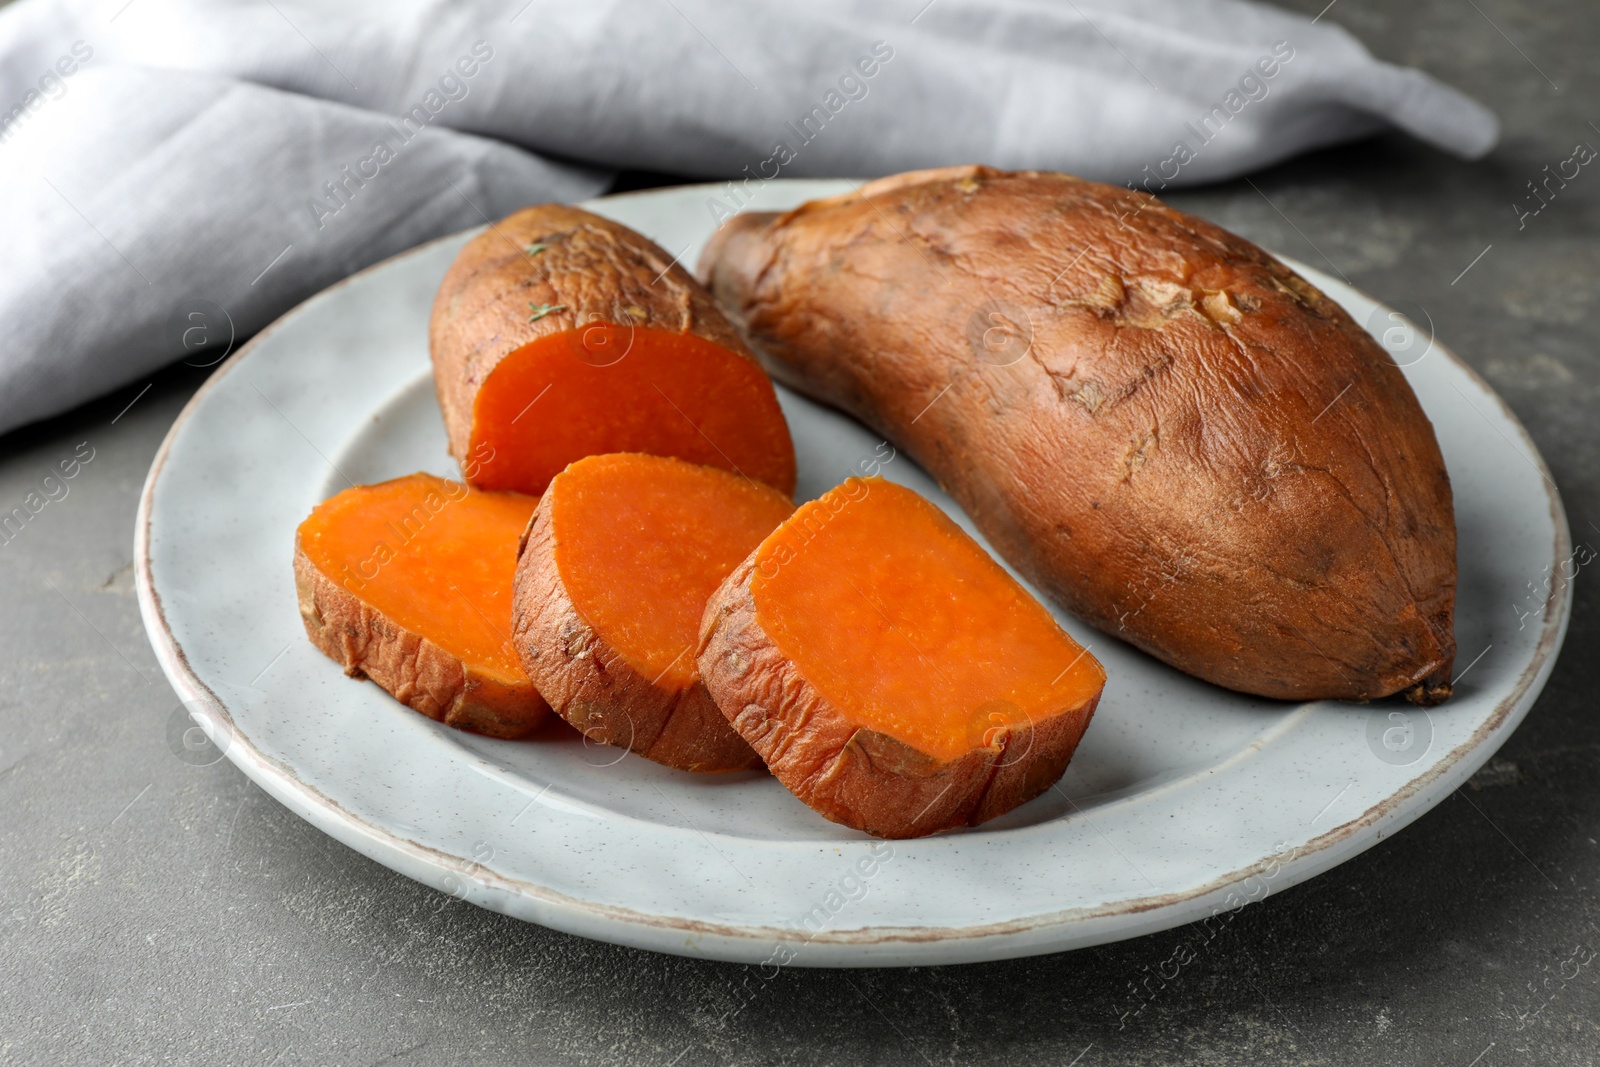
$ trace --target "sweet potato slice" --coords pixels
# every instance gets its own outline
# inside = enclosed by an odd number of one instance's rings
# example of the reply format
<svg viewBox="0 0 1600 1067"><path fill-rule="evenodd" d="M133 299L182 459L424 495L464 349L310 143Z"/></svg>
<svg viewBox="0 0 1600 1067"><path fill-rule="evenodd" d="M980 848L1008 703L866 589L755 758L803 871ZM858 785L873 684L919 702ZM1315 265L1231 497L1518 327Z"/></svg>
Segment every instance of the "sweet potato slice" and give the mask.
<svg viewBox="0 0 1600 1067"><path fill-rule="evenodd" d="M297 530L294 567L300 611L310 640L353 677L368 677L411 708L448 725L503 738L527 736L548 716L549 707L526 676L509 642L511 589L518 542L539 500L522 494L486 492L420 472L376 485L350 488L319 504Z"/></svg>
<svg viewBox="0 0 1600 1067"><path fill-rule="evenodd" d="M779 216L740 214L715 234L700 263L715 292L786 384L854 415L896 443L936 477L1005 559L1073 614L1185 671L1231 689L1282 699L1372 699L1400 693L1428 705L1451 693L1457 544L1449 478L1431 425L1395 361L1338 305L1254 244L1140 193L1057 174L961 167L899 175Z"/></svg>
<svg viewBox="0 0 1600 1067"><path fill-rule="evenodd" d="M514 599L515 643L526 671L557 712L591 739L623 746L663 764L692 771L725 771L761 767L760 759L729 725L700 680L695 655L699 624L707 599L729 573L794 509L787 497L770 487L715 468L640 453L592 456L574 463L552 480L528 532L517 568Z"/></svg>
<svg viewBox="0 0 1600 1067"><path fill-rule="evenodd" d="M795 477L793 446L772 383L706 291L663 250L628 228L583 210L559 204L526 208L495 224L464 247L438 289L429 332L436 386L451 448L469 483L482 488L542 493L550 479L575 460L591 454L631 451L671 456L740 473L792 494Z"/></svg>
<svg viewBox="0 0 1600 1067"><path fill-rule="evenodd" d="M799 509L732 573L706 606L697 661L706 686L732 724L785 786L824 817L879 836L912 837L983 822L1038 796L1060 777L1090 721L1106 679L1101 665L1060 628L1050 613L938 509L914 492L881 480L852 479Z"/></svg>

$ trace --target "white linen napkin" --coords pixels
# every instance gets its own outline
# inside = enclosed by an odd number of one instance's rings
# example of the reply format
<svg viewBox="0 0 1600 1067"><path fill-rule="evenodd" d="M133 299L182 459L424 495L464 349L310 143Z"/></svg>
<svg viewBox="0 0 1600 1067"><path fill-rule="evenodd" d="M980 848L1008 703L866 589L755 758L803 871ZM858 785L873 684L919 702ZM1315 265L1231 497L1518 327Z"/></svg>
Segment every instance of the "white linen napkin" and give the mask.
<svg viewBox="0 0 1600 1067"><path fill-rule="evenodd" d="M1484 107L1422 73L1381 63L1339 27L1239 0L821 0L732 4L704 0L348 0L25 0L0 12L0 433L140 379L205 342L245 336L344 275L424 240L499 217L526 203L594 196L622 166L731 180L713 214L736 212L746 188L778 176L874 175L959 162L1054 169L1160 190L1237 175L1304 151L1394 126L1466 159L1493 148L1499 126Z"/></svg>

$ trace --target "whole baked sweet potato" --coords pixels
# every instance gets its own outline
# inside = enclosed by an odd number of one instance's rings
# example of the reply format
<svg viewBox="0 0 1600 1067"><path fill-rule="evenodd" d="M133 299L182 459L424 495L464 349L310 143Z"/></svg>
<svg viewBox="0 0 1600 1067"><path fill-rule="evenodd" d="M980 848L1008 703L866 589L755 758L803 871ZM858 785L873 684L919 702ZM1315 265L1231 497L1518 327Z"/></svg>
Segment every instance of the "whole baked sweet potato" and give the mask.
<svg viewBox="0 0 1600 1067"><path fill-rule="evenodd" d="M1187 672L1238 691L1285 699L1408 697L1431 705L1450 695L1456 543L1450 484L1432 428L1394 360L1338 305L1254 244L1140 193L1058 174L965 167L903 174L781 215L740 215L723 226L702 255L701 273L781 381L854 415L908 451L951 493L1001 554L1071 612Z"/></svg>

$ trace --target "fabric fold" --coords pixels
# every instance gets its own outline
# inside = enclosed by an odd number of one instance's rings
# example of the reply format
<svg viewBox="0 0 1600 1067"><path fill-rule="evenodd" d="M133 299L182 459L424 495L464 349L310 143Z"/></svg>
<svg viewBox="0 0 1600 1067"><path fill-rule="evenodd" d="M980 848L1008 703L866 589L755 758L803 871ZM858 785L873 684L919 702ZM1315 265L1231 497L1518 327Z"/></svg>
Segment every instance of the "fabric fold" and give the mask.
<svg viewBox="0 0 1600 1067"><path fill-rule="evenodd" d="M913 168L966 162L1061 170L1156 191L1239 175L1305 151L1395 126L1447 152L1474 159L1494 147L1498 123L1480 104L1420 72L1381 63L1340 27L1240 0L823 0L729 6L716 0L486 0L319 3L308 0L24 0L0 12L0 207L9 241L0 251L0 432L73 406L184 354L163 332L190 299L224 307L241 337L347 273L417 243L539 201L583 199L602 190L612 169L626 167L737 181L810 176L874 176Z"/></svg>
<svg viewBox="0 0 1600 1067"><path fill-rule="evenodd" d="M188 73L117 67L79 72L47 121L27 124L1 147L0 201L8 215L0 251L0 430L44 418L131 382L181 358L206 363L201 347L248 337L294 305L351 273L436 236L476 226L536 199L583 199L604 189L610 173L550 162L495 141L444 129L423 128L405 142L389 116L237 81ZM364 179L354 170L382 144L391 145L391 162Z"/></svg>

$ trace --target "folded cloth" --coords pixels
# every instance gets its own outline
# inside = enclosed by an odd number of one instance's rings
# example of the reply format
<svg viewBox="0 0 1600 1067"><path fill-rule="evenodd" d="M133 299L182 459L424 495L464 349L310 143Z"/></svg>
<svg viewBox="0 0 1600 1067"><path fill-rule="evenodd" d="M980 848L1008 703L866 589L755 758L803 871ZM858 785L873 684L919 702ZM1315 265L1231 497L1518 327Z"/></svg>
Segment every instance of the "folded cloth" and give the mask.
<svg viewBox="0 0 1600 1067"><path fill-rule="evenodd" d="M483 0L321 3L291 0L24 0L0 16L0 338L0 432L61 411L193 353L197 341L243 337L338 278L416 243L493 219L529 202L580 199L602 191L620 166L732 180L722 201L731 214L751 187L777 176L870 175L961 162L1058 169L1152 190L1223 178L1391 125L1466 159L1487 153L1499 135L1491 112L1424 74L1379 62L1339 27L1238 0L823 0L722 5L710 0Z"/></svg>

